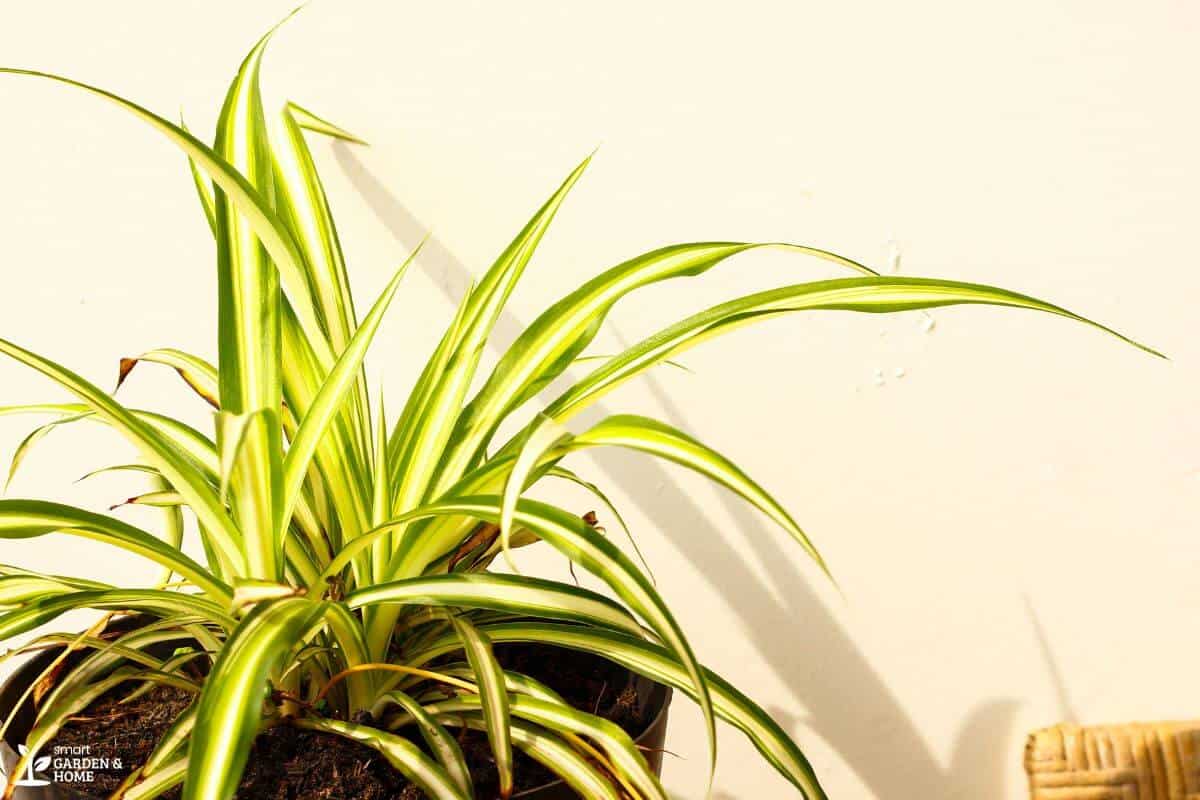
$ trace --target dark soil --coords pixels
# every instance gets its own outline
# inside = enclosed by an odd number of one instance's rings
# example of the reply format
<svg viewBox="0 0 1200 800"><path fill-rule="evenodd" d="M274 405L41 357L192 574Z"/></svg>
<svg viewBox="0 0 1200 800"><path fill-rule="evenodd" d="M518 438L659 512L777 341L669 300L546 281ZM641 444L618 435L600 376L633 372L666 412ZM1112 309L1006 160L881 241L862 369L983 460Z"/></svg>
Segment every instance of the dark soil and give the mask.
<svg viewBox="0 0 1200 800"><path fill-rule="evenodd" d="M394 769L374 750L343 738L282 725L262 733L255 742L236 797L240 800L421 800L426 796ZM128 704L120 704L121 694L103 698L66 726L50 747L51 752L67 752L55 748L86 747L89 756L111 759L110 769L96 770L90 782L55 782L63 796L77 800L101 800L108 797L132 769L143 763L175 717L186 708L192 697L180 690L161 687ZM555 689L574 707L609 718L636 738L650 721L631 674L615 664L584 653L538 645L501 645L496 648L497 657L506 668L528 675ZM485 734L466 730L459 740L470 767L478 800L494 800L498 795L498 778ZM554 781L554 774L516 750L514 769L517 792ZM163 796L175 800L180 792L176 790Z"/></svg>
<svg viewBox="0 0 1200 800"><path fill-rule="evenodd" d="M100 699L62 728L49 748L49 752L56 761L61 758L111 758L114 768L109 770L92 770L89 783L55 782L66 798L107 798L130 772L144 761L175 719L192 701L193 695L180 689L161 686L127 704L120 704L121 695L112 693ZM119 758L121 767L114 766ZM178 797L177 792L166 797Z"/></svg>

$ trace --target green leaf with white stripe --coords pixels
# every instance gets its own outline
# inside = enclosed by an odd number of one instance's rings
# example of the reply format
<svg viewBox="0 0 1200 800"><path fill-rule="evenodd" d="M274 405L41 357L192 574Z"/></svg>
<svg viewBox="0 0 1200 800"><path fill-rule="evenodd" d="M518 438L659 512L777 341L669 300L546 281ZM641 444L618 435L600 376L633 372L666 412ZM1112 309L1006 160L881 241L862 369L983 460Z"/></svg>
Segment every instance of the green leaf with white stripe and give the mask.
<svg viewBox="0 0 1200 800"><path fill-rule="evenodd" d="M695 697L693 682L687 670L666 648L617 632L551 623L518 623L487 624L482 627L494 643L531 642L561 646L593 653L613 661L639 674ZM717 674L705 669L706 682L711 691L714 710L724 720L741 730L767 760L809 800L828 800L813 769L799 748L782 728L761 708ZM413 653L410 659L414 664L457 650L455 637L445 634L437 640L429 642L420 653Z"/></svg>
<svg viewBox="0 0 1200 800"><path fill-rule="evenodd" d="M149 465L157 468L179 493L183 495L222 555L235 565L242 565L244 560L239 548L241 535L204 476L193 463L148 424L88 381L63 367L1 338L0 351L48 376L80 398L93 411L138 446Z"/></svg>
<svg viewBox="0 0 1200 800"><path fill-rule="evenodd" d="M151 480L157 491L152 494L168 495L176 495L181 503L165 503L160 506L163 519L163 528L160 538L168 547L181 552L184 534L184 520L181 506L183 502L182 496L170 490L170 484L160 475L153 475ZM155 588L162 588L169 584L174 573L174 569L169 566L163 566L159 578L154 585Z"/></svg>
<svg viewBox="0 0 1200 800"><path fill-rule="evenodd" d="M450 327L424 369L389 441L390 460L398 485L392 507L395 512L408 511L429 498L438 496L445 487L458 480L460 468L447 460L445 450L453 435L458 413L469 390L485 345L510 295L563 202L590 162L590 156L573 171L500 255L479 283L468 291ZM395 623L394 614L380 613L371 622L371 636L376 639L389 634ZM393 561L383 575L396 578Z"/></svg>
<svg viewBox="0 0 1200 800"><path fill-rule="evenodd" d="M837 310L872 313L891 313L953 305L980 304L1036 310L1061 316L1096 327L1157 357L1161 354L1108 328L1055 305L1025 295L986 285L936 279L878 276L838 279L794 285L757 293L722 303L670 326L647 338L608 361L568 389L546 408L545 415L561 422L578 413L618 386L652 366L703 342L749 324L770 319L785 313L815 310Z"/></svg>
<svg viewBox="0 0 1200 800"><path fill-rule="evenodd" d="M188 760L186 756L180 756L128 788L114 795L114 800L152 800L181 784L186 776L188 767Z"/></svg>
<svg viewBox="0 0 1200 800"><path fill-rule="evenodd" d="M0 577L22 577L46 580L61 584L77 589L105 589L114 588L109 584L75 577L45 574L8 564L0 564Z"/></svg>
<svg viewBox="0 0 1200 800"><path fill-rule="evenodd" d="M614 446L647 453L673 462L690 469L718 483L736 493L786 530L805 550L828 575L827 565L802 529L783 507L734 463L696 439L665 423L638 415L614 415L603 420L586 431L565 441L561 448L567 452L598 447ZM522 463L519 457L510 484L518 478L517 470Z"/></svg>
<svg viewBox="0 0 1200 800"><path fill-rule="evenodd" d="M457 477L485 445L503 418L536 394L569 367L595 337L610 310L622 297L639 288L669 279L700 275L734 255L762 247L783 248L814 256L866 273L872 271L858 263L824 250L799 245L722 242L707 242L669 246L641 255L614 267L591 280L550 307L527 328L502 357L485 384L463 412L456 430L445 473Z"/></svg>
<svg viewBox="0 0 1200 800"><path fill-rule="evenodd" d="M271 141L277 192L275 202L281 216L288 224L305 256L305 264L314 300L333 347L340 351L347 346L355 325L354 303L336 229L324 188L302 130L306 129L352 141L354 137L340 135L342 130L289 102L281 115L281 129L274 129Z"/></svg>
<svg viewBox="0 0 1200 800"><path fill-rule="evenodd" d="M300 128L355 144L366 145L367 142L342 128L320 117L294 102L288 102L285 110Z"/></svg>
<svg viewBox="0 0 1200 800"><path fill-rule="evenodd" d="M387 437L388 433L386 408L382 389L379 394L374 420L374 437L372 454L371 497L371 526L378 526L386 522L390 515L391 490L389 456ZM387 537L381 536L373 540L369 566L362 567L363 572L370 571L371 581L376 582L386 579L382 574L387 564Z"/></svg>
<svg viewBox="0 0 1200 800"><path fill-rule="evenodd" d="M65 675L60 678L46 699L47 703L53 702L54 696L107 674L128 661L165 672L162 659L150 654L150 649L165 642L177 642L181 644L193 644L196 637L182 625L179 616L168 616L168 618L149 622L114 639L105 639L94 637L80 637L76 634L61 634L61 642L76 650L90 648L95 651L85 657Z"/></svg>
<svg viewBox="0 0 1200 800"><path fill-rule="evenodd" d="M560 777L581 797L590 800L622 800L621 795L609 777L595 768L589 760L581 755L560 737L543 728L514 719L511 723L511 734L514 744L535 760ZM484 730L487 723L479 716L450 714L444 720L447 725L463 725L474 730Z"/></svg>
<svg viewBox="0 0 1200 800"><path fill-rule="evenodd" d="M65 505L45 501L12 499L0 501L0 539L19 539L36 537L57 532L83 537L119 547L127 551L149 559L182 576L216 600L227 601L232 595L230 587L221 581L181 551L153 535L117 519Z"/></svg>
<svg viewBox="0 0 1200 800"><path fill-rule="evenodd" d="M573 438L568 429L547 417L539 417L529 431L524 444L518 453L504 488L499 526L501 550L508 565L514 572L518 571L511 557L509 545L516 506L530 475L546 452L569 441Z"/></svg>
<svg viewBox="0 0 1200 800"><path fill-rule="evenodd" d="M325 611L325 604L302 598L289 598L257 606L241 623L230 637L208 677L197 705L196 720L188 755L189 766L182 800L227 800L234 795L262 713L262 705L268 693L268 679L279 672L286 656Z"/></svg>
<svg viewBox="0 0 1200 800"><path fill-rule="evenodd" d="M453 335L443 341L448 359L443 369L435 366L443 354L435 353L422 377L431 381L428 397L412 418L413 430L399 434L403 448L396 463L402 477L394 508L401 511L409 510L431 495L436 495L439 487L430 485L441 472L444 483L452 483L459 476L446 470L447 464L443 451L453 432L458 411L469 390L485 345L504 306L561 205L590 162L590 156L574 170L500 255L464 303L461 324L452 327Z"/></svg>
<svg viewBox="0 0 1200 800"><path fill-rule="evenodd" d="M192 634L179 627L174 619L169 618L150 623L111 641L94 637L63 636L63 643L75 650L90 648L94 650L57 681L56 685L44 700L44 704L54 703L58 697L109 673L128 662L163 672L169 672L163 660L149 653L148 649L156 645L167 642L190 643L194 641Z"/></svg>
<svg viewBox="0 0 1200 800"><path fill-rule="evenodd" d="M81 686L70 692L57 697L54 703L40 709L37 721L25 738L25 744L29 753L36 753L43 750L56 735L68 719L86 708L106 693L125 682L138 681L165 685L189 691L196 690L193 684L176 676L153 670L122 669L102 680Z"/></svg>
<svg viewBox="0 0 1200 800"><path fill-rule="evenodd" d="M11 609L40 598L75 592L77 588L51 578L32 575L1 575L0 580L0 609Z"/></svg>
<svg viewBox="0 0 1200 800"><path fill-rule="evenodd" d="M244 533L244 547L249 577L277 581L282 575L281 514L283 489L279 481L282 446L280 426L282 390L281 296L279 274L249 219L243 216L221 187L215 193L218 291L218 320L220 409L225 417L245 420L244 425L218 427L218 451L232 454L233 462L221 481L231 487L234 515ZM260 61L273 30L260 40L243 62L226 95L218 123L214 149L265 197L274 196L273 169L259 87ZM238 434L236 445L226 441L227 432L235 428Z"/></svg>
<svg viewBox="0 0 1200 800"><path fill-rule="evenodd" d="M463 792L440 765L433 761L411 742L400 737L372 727L357 725L336 720L310 717L294 721L297 727L334 734L363 744L377 751L396 769L420 788L434 800L472 800L471 796Z"/></svg>
<svg viewBox="0 0 1200 800"><path fill-rule="evenodd" d="M337 231L324 189L303 132L301 120L311 123L320 133L341 138L342 130L289 102L272 130L271 141L275 175L274 207L292 232L303 255L306 276L315 307L333 351L344 352L356 327L355 306ZM369 427L368 400L364 373L358 372L354 391L334 425L333 436L336 446L351 452L344 454L358 470L364 469L369 439L363 432ZM332 365L318 359L319 372L327 371ZM329 480L343 479L344 467L336 474L326 475Z"/></svg>
<svg viewBox="0 0 1200 800"><path fill-rule="evenodd" d="M24 69L0 68L0 74L37 77L81 89L114 104L130 113L163 135L192 159L198 168L208 176L245 218L270 255L287 287L297 321L313 345L328 358L328 349L309 296L300 253L290 232L271 209L270 205L254 186L223 157L185 130L139 105L97 87L54 74Z"/></svg>
<svg viewBox="0 0 1200 800"><path fill-rule="evenodd" d="M128 409L132 414L152 429L169 444L187 456L193 466L199 470L210 485L215 484L217 459L212 441L189 426L170 417L139 409ZM0 415L7 413L58 414L62 417L54 422L58 425L66 425L82 421L87 421L109 425L108 421L90 410L85 403L65 404L39 404L21 407L15 406L0 408ZM87 473L79 481L110 471L121 470L136 470L160 476L161 471L145 465L132 464L104 468ZM35 442L31 441L21 446L27 452L14 455L14 462L23 459Z"/></svg>
<svg viewBox="0 0 1200 800"><path fill-rule="evenodd" d="M22 463L30 450L39 442L60 425L68 424L90 416L91 412L86 411L79 414L65 416L42 425L35 429L20 442L15 450L10 462L7 479L5 483L4 492L8 491Z"/></svg>
<svg viewBox="0 0 1200 800"><path fill-rule="evenodd" d="M54 620L63 614L79 609L87 609L140 612L166 617L183 614L198 616L231 630L236 623L221 606L199 596L168 591L148 589L112 589L108 590L87 590L47 597L27 603L16 610L0 614L0 640L17 636Z"/></svg>
<svg viewBox="0 0 1200 800"><path fill-rule="evenodd" d="M655 576L622 514L606 493L602 491L598 485L583 478L573 471L559 465L548 468L546 476L562 479L579 486L589 492L599 500L617 522L650 580L656 583Z"/></svg>
<svg viewBox="0 0 1200 800"><path fill-rule="evenodd" d="M420 606L478 608L600 626L641 636L641 626L623 607L607 598L589 590L546 579L488 573L457 573L444 575L434 575L379 584L360 589L348 595L343 602L352 609L384 604Z"/></svg>
<svg viewBox="0 0 1200 800"><path fill-rule="evenodd" d="M177 754L184 752L195 726L196 718L196 705L192 704L181 713L162 736L141 769L141 776L145 778L158 773L167 768Z"/></svg>
<svg viewBox="0 0 1200 800"><path fill-rule="evenodd" d="M189 387L214 408L220 408L219 398L218 371L212 364L201 358L177 349L169 348L162 348L149 351L133 358L122 358L120 362L117 389L121 387L138 364L143 362L163 365L173 368Z"/></svg>
<svg viewBox="0 0 1200 800"><path fill-rule="evenodd" d="M509 698L502 669L496 660L489 640L468 621L451 614L450 618L456 634L461 642L477 684L488 739L491 746L499 780L499 792L502 800L507 800L513 790L513 763L511 721L509 710Z"/></svg>
<svg viewBox="0 0 1200 800"><path fill-rule="evenodd" d="M404 262L386 287L325 380L304 417L287 453L283 466L283 520L288 520L297 501L312 457L338 410L341 402L354 382L372 341L409 266L420 250L420 245Z"/></svg>
<svg viewBox="0 0 1200 800"><path fill-rule="evenodd" d="M402 480L403 454L410 451L412 442L421 429L421 423L426 412L431 406L442 375L447 369L454 354L455 346L468 319L472 307L471 299L476 289L473 284L466 289L453 318L430 357L409 395L404 407L388 439L389 461L393 482L397 487L393 494L398 496ZM398 502L393 497L393 508L398 508Z"/></svg>
<svg viewBox="0 0 1200 800"><path fill-rule="evenodd" d="M577 710L562 702L553 702L520 694L510 696L511 714L564 736L582 736L599 746L605 755L620 774L645 800L667 800L667 795L660 782L648 766L633 740L622 728L609 720ZM462 694L457 700L436 703L427 707L430 714L450 714L479 708L480 702L477 696Z"/></svg>
<svg viewBox="0 0 1200 800"><path fill-rule="evenodd" d="M215 198L211 182L200 169L193 158L188 157L188 167L199 202L210 231L215 237L217 233L216 223ZM182 130L191 134L181 115L179 126Z"/></svg>
<svg viewBox="0 0 1200 800"><path fill-rule="evenodd" d="M716 750L715 722L702 670L685 635L664 601L647 577L611 542L580 519L558 508L534 500L522 499L514 512L514 522L532 532L573 561L605 581L631 610L640 615L687 668L705 720L710 748L710 775L715 770ZM494 495L452 499L428 505L401 517L396 521L425 517L457 515L498 523L502 500Z"/></svg>
<svg viewBox="0 0 1200 800"><path fill-rule="evenodd" d="M364 627L360 618L355 615L342 603L328 603L325 618L325 622L338 646L338 653L345 664L351 666L367 663L371 660L369 644L366 639ZM376 676L369 672L350 675L347 681L350 702L353 709L368 709L374 701L376 685Z"/></svg>
<svg viewBox="0 0 1200 800"><path fill-rule="evenodd" d="M424 707L404 692L394 690L388 694L388 699L399 705L412 717L428 747L438 760L450 778L465 797L475 797L469 769L458 743L434 717L425 711ZM474 707L480 708L478 701Z"/></svg>

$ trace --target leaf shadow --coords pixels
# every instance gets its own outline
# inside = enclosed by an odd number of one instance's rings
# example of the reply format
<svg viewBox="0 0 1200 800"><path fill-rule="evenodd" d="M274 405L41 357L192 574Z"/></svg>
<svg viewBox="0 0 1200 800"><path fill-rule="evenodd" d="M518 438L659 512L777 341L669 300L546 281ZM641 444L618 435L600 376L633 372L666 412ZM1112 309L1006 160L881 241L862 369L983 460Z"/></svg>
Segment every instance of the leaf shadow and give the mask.
<svg viewBox="0 0 1200 800"><path fill-rule="evenodd" d="M989 749L1007 736L1012 717L1010 700L986 703L971 714L955 749L955 758L949 770L941 764L884 678L874 669L799 570L797 556L744 505L722 492L721 499L768 575L769 585L764 585L718 527L657 462L608 454L595 460L610 482L621 487L650 517L674 521L661 531L722 597L737 598L731 605L759 654L807 711L804 723L831 745L876 797L942 797L948 785L974 786L974 798L1003 798L1004 748ZM384 226L404 247L413 248L425 235L427 227L373 175L356 153L343 143L330 144L338 165ZM455 303L472 274L437 237L430 237L418 262ZM644 378L669 423L688 431L686 416L651 374ZM513 341L525 326L506 309L496 324L498 341ZM771 713L794 732L800 721L775 707ZM593 421L611 413L599 403L586 416ZM714 797L732 800L732 795L717 793Z"/></svg>

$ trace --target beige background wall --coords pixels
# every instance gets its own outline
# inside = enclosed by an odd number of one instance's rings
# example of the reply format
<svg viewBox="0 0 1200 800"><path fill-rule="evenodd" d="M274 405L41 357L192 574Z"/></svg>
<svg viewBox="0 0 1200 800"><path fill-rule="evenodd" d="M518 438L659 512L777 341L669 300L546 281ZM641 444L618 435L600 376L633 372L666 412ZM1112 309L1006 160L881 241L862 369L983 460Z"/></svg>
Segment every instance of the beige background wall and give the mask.
<svg viewBox="0 0 1200 800"><path fill-rule="evenodd" d="M281 33L264 67L271 97L291 96L371 140L370 150L318 147L362 298L430 225L436 242L398 304L374 359L393 397L402 394L468 274L478 274L573 164L599 143L601 150L513 301L502 339L593 271L661 243L708 238L793 240L830 247L884 268L891 240L902 250L901 272L994 282L1059 302L1163 348L1174 360L1161 363L1086 328L1026 313L981 309L938 311L929 334L916 314L887 318L830 314L772 322L688 354L692 375L668 369L611 397L606 407L663 416L724 449L785 500L822 546L842 583L839 597L777 532L702 481L631 458L609 457L579 467L612 487L703 657L764 703L802 742L835 798L1023 798L1019 760L1024 731L1068 717L1089 722L1200 715L1196 686L1200 465L1196 228L1200 127L1196 103L1198 5L1184 0L853 3L463 3L324 2L316 2ZM0 333L109 383L118 357L161 345L214 353L212 252L181 158L119 111L50 85L0 79ZM290 7L284 2L9 3L0 3L0 61L81 76L209 132L227 80L253 39ZM748 256L701 280L664 285L620 305L597 345L601 353L728 295L830 273L795 256ZM104 506L136 488L122 477L71 487L83 470L129 457L125 447L97 429L55 433L28 460L10 492ZM100 547L44 542L3 545L3 559L120 581L146 572ZM725 735L718 786L724 798L784 798L792 794L737 736ZM695 712L676 706L666 781L681 798L702 797L704 752ZM203 423L203 410L168 376L146 371L128 389L130 403L160 403ZM0 364L3 402L61 397L35 374ZM10 452L31 421L1 418L0 447Z"/></svg>

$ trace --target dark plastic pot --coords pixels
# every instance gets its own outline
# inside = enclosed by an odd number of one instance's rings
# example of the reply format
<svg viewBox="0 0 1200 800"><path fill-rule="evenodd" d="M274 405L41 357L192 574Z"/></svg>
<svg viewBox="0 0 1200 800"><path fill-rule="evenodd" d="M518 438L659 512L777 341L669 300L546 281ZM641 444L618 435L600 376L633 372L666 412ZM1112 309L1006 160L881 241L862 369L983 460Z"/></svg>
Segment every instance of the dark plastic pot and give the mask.
<svg viewBox="0 0 1200 800"><path fill-rule="evenodd" d="M672 690L639 676L636 685L643 708L648 708L651 721L645 732L636 740L652 770L660 775ZM19 702L29 686L57 655L57 651L47 650L26 661L0 688L0 720L6 719L8 715ZM18 709L12 725L0 743L0 762L5 776L10 774L19 757L16 749L25 738L35 720L35 710L31 700L26 700ZM577 800L578 795L561 780L549 783L514 794L512 800ZM63 795L52 785L39 786L19 786L13 796L14 800L63 800ZM168 645L167 652L158 654L166 658L173 645Z"/></svg>
<svg viewBox="0 0 1200 800"><path fill-rule="evenodd" d="M41 652L25 661L0 687L0 725L16 707L12 724L0 741L0 765L5 776L10 776L19 756L17 749L24 740L36 720L35 709L31 697L21 702L28 688L61 653L61 648L52 648ZM63 796L53 785L19 785L13 796L13 800L62 800ZM127 632L145 624L147 618L140 616L119 616L108 624L107 631ZM148 652L159 658L169 657L175 644L164 642L148 647ZM85 652L70 654L65 661L65 668L70 669L84 657ZM4 788L7 777L0 777L0 789ZM18 778L28 779L27 773Z"/></svg>
<svg viewBox="0 0 1200 800"><path fill-rule="evenodd" d="M35 721L35 710L31 698L21 701L31 683L36 680L59 654L59 650L47 650L28 660L0 687L0 725L16 707L16 714L0 745L0 765L5 776L13 777L13 769L19 758L16 748L23 742ZM59 800L63 796L51 785L18 785L13 796L14 800ZM26 773L16 778L27 779ZM37 773L36 778L43 777Z"/></svg>
<svg viewBox="0 0 1200 800"><path fill-rule="evenodd" d="M639 675L636 686L644 708L648 708L651 721L645 732L635 740L643 750L643 754L649 766L656 775L661 775L663 755L672 690ZM512 798L523 800L578 800L579 795L564 782L559 779L550 783L514 794Z"/></svg>

